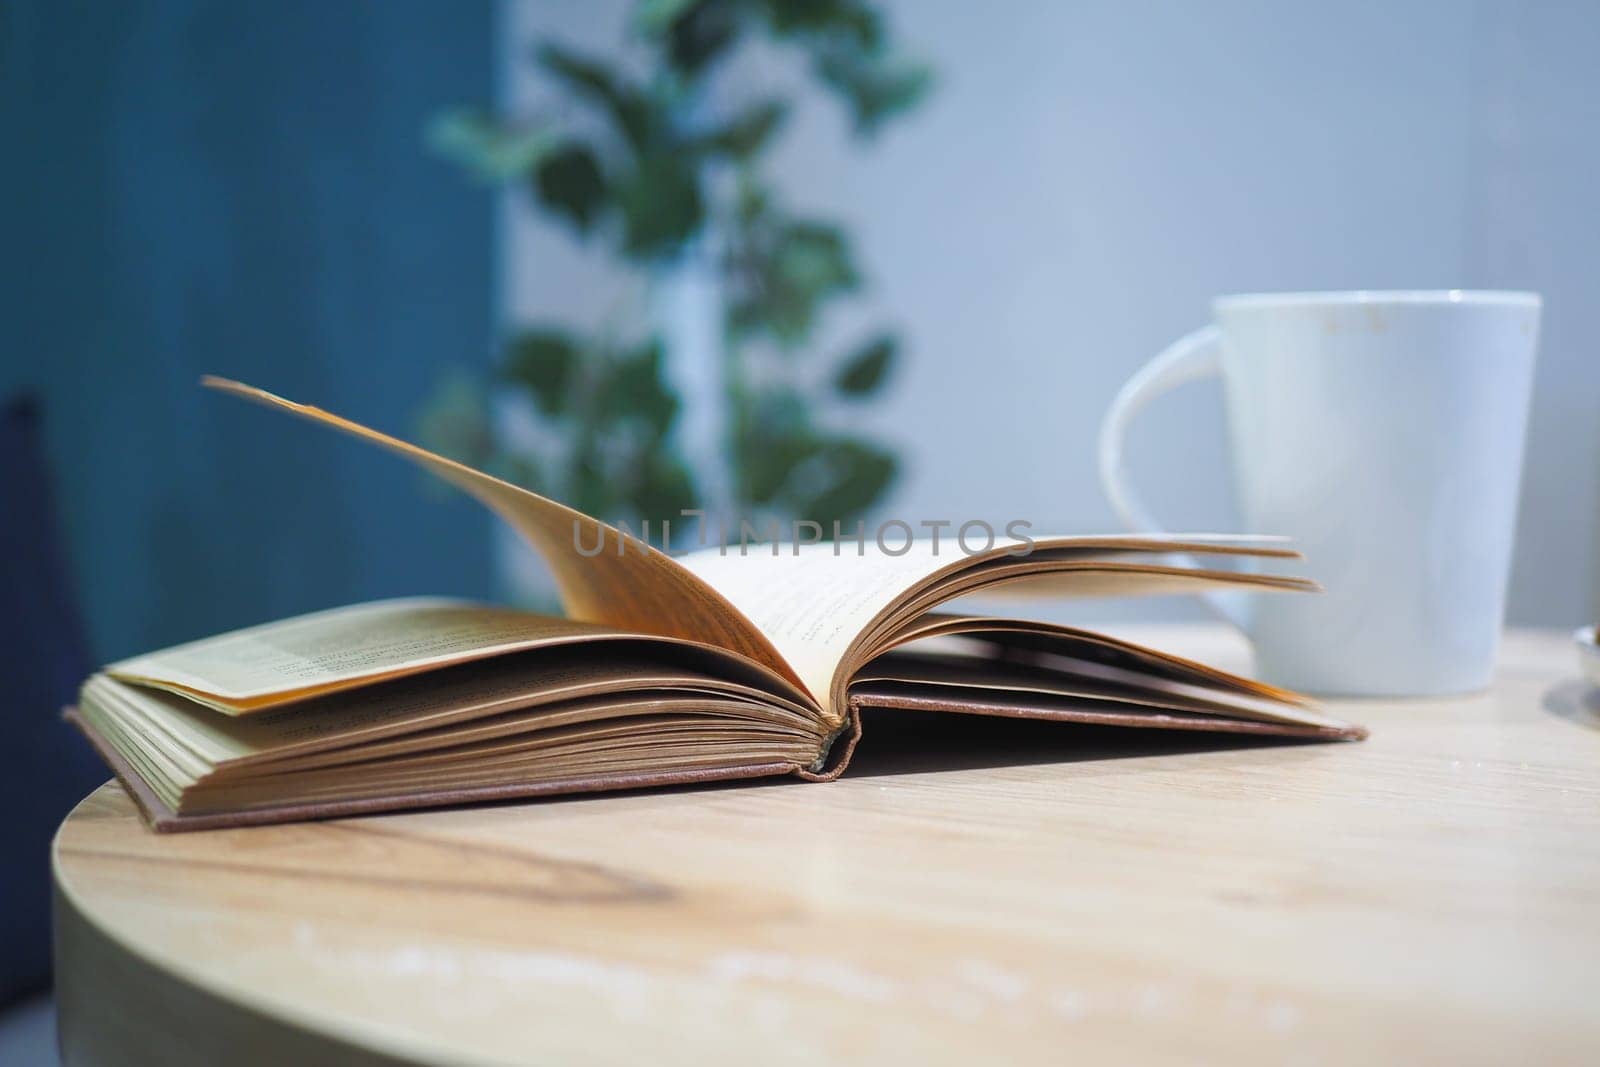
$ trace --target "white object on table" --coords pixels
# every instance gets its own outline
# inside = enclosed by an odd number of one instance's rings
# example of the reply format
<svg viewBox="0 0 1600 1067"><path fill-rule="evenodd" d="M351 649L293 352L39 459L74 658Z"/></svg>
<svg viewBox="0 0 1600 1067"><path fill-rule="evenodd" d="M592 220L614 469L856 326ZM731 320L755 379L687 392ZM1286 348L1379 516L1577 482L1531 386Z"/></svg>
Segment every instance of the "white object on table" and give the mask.
<svg viewBox="0 0 1600 1067"><path fill-rule="evenodd" d="M1600 643L1597 643L1597 626L1588 626L1574 632L1574 641L1577 646L1580 669L1595 686L1600 686Z"/></svg>
<svg viewBox="0 0 1600 1067"><path fill-rule="evenodd" d="M1100 472L1108 496L1124 521L1141 532L1159 528L1135 494L1124 471L1122 439L1129 420L1154 396L1185 382L1221 375L1227 404L1233 470L1244 528L1253 533L1289 535L1307 556L1302 572L1326 586L1323 596L1255 597L1247 604L1212 602L1253 638L1260 674L1269 681L1314 693L1353 696L1438 695L1479 690L1488 684L1502 622L1541 304L1537 293L1450 291L1255 294L1221 297L1213 305L1214 323L1179 340L1128 381L1107 412L1100 440Z"/></svg>

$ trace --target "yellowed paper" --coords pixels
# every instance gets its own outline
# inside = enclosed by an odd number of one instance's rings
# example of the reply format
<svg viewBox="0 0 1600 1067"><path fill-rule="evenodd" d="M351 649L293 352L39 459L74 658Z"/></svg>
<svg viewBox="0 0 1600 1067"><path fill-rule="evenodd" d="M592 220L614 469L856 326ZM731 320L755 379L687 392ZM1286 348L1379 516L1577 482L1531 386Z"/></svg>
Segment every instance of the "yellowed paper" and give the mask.
<svg viewBox="0 0 1600 1067"><path fill-rule="evenodd" d="M640 654L642 650L614 644L597 654L547 656L532 664L524 658L495 660L469 672L429 672L407 680L405 686L363 687L240 716L221 715L185 696L95 675L84 687L82 704L99 706L141 726L142 733L165 735L177 748L193 753L206 767L311 753L359 744L364 751L374 751L371 741L418 733L437 738L440 727L519 712L559 702L629 693L668 692L736 697L752 703L751 716L772 719L815 734L815 711L752 685L715 677Z"/></svg>
<svg viewBox="0 0 1600 1067"><path fill-rule="evenodd" d="M311 406L295 403L245 384L208 376L203 384L338 429L392 450L478 499L515 528L546 561L555 577L565 613L571 618L621 629L712 644L740 653L797 682L797 676L771 643L719 594L662 553L635 540L619 551L623 535L612 527L578 511L411 444ZM577 550L603 544L603 550L591 556Z"/></svg>
<svg viewBox="0 0 1600 1067"><path fill-rule="evenodd" d="M1313 584L1296 579L1169 566L1164 558L1176 552L1291 558L1296 554L1275 540L1208 535L1164 536L1038 537L1025 555L1020 542L1006 542L985 553L967 555L928 539L912 540L899 555L886 553L869 544L859 553L853 543L780 545L775 555L769 546L704 550L682 557L679 563L718 590L754 624L792 665L831 716L841 700L850 670L886 646L896 629L935 607L962 596L999 588L1044 593L1056 598L1194 593L1216 588L1249 587L1265 591L1315 589Z"/></svg>
<svg viewBox="0 0 1600 1067"><path fill-rule="evenodd" d="M434 598L411 598L340 608L215 636L113 664L105 670L112 677L176 691L228 713L308 697L441 666L562 641L575 641L617 633L604 627L477 604Z"/></svg>

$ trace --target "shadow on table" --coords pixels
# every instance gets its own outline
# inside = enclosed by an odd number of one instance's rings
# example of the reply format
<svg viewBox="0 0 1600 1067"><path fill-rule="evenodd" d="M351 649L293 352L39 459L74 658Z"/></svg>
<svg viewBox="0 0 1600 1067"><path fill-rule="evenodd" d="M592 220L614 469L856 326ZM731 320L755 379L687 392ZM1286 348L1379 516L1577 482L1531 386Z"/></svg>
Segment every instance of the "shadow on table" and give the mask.
<svg viewBox="0 0 1600 1067"><path fill-rule="evenodd" d="M1088 762L1105 763L1142 757L1278 749L1310 750L1349 744L1297 738L1074 724L999 717L874 708L864 713L862 737L842 778L851 779L964 770ZM806 787L791 775L626 790L630 793L686 796L728 790ZM530 801L514 799L476 805L487 808L528 804L582 805L615 797L614 791L551 796Z"/></svg>
<svg viewBox="0 0 1600 1067"><path fill-rule="evenodd" d="M1190 753L1320 745L1326 743L1294 738L1240 736L1236 734L1082 725L973 715L941 714L893 709L869 709L863 716L862 738L844 775L850 778L1070 762L1099 761Z"/></svg>
<svg viewBox="0 0 1600 1067"><path fill-rule="evenodd" d="M1584 681L1572 680L1554 686L1545 693L1542 704L1546 711L1559 717L1592 729L1600 729L1600 690Z"/></svg>

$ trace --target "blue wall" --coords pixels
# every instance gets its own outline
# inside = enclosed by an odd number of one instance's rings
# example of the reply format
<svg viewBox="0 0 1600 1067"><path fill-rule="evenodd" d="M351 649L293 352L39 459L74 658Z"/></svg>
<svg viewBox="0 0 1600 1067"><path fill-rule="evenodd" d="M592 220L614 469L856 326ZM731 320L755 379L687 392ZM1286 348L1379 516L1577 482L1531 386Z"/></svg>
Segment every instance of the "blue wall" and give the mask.
<svg viewBox="0 0 1600 1067"><path fill-rule="evenodd" d="M227 374L406 435L446 366L487 365L492 348L492 199L423 150L420 131L433 109L493 96L491 6L414 2L106 3L0 0L0 136L7 147L0 182L7 276L0 286L0 395L31 386L42 394L60 509L96 655L104 660L240 624L366 598L424 591L484 596L490 586L487 520L469 500L424 492L419 473L371 448L196 387L202 372Z"/></svg>

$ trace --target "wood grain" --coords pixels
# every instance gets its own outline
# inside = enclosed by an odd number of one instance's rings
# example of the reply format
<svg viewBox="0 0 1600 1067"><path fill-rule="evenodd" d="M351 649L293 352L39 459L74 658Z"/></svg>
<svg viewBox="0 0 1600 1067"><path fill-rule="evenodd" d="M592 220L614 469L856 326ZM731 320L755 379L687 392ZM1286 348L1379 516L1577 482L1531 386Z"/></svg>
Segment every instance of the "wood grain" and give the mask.
<svg viewBox="0 0 1600 1067"><path fill-rule="evenodd" d="M1582 687L1564 635L1511 634L1493 691L1457 700L1344 702L1333 710L1373 728L1364 744L1302 745L904 714L868 725L856 763L842 780L628 794L186 835L148 833L117 786L100 788L64 823L56 843L58 990L66 1062L262 1062L347 1062L356 1058L475 1063L916 1060L1339 1062L1383 1060L1597 1062L1600 1047L1600 699ZM1130 636L1226 666L1243 666L1243 646L1219 629L1130 629Z"/></svg>

